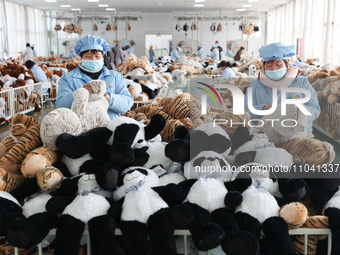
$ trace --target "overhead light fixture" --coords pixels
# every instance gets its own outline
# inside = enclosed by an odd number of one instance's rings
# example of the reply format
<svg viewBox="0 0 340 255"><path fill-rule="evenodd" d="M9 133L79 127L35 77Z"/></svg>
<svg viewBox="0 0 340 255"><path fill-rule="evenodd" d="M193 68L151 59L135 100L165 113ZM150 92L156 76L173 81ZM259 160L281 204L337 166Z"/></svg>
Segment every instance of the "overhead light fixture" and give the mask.
<svg viewBox="0 0 340 255"><path fill-rule="evenodd" d="M99 2L99 0L86 0L89 2Z"/></svg>
<svg viewBox="0 0 340 255"><path fill-rule="evenodd" d="M248 4L243 4L242 7L252 7L252 5Z"/></svg>
<svg viewBox="0 0 340 255"><path fill-rule="evenodd" d="M71 7L71 5L60 5L60 7Z"/></svg>
<svg viewBox="0 0 340 255"><path fill-rule="evenodd" d="M115 8L106 8L107 11L115 11Z"/></svg>
<svg viewBox="0 0 340 255"><path fill-rule="evenodd" d="M204 4L194 4L194 7L204 7Z"/></svg>
<svg viewBox="0 0 340 255"><path fill-rule="evenodd" d="M98 4L98 7L109 7L109 5L105 4Z"/></svg>
<svg viewBox="0 0 340 255"><path fill-rule="evenodd" d="M236 9L236 11L241 12L243 12L247 10L245 9Z"/></svg>
<svg viewBox="0 0 340 255"><path fill-rule="evenodd" d="M259 2L261 0L248 0L248 2Z"/></svg>
<svg viewBox="0 0 340 255"><path fill-rule="evenodd" d="M207 0L194 0L195 3L203 3Z"/></svg>
<svg viewBox="0 0 340 255"><path fill-rule="evenodd" d="M81 11L81 9L77 8L71 8L72 11Z"/></svg>
<svg viewBox="0 0 340 255"><path fill-rule="evenodd" d="M45 2L50 2L48 3L57 2L57 0L56 0L45 0Z"/></svg>

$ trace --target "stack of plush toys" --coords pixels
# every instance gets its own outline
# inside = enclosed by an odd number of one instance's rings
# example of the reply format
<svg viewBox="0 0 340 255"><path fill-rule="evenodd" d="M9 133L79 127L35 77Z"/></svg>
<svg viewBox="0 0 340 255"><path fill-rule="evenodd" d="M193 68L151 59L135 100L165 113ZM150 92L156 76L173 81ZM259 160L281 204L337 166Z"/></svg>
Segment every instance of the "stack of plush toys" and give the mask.
<svg viewBox="0 0 340 255"><path fill-rule="evenodd" d="M227 255L247 254L284 255L301 254L301 237L290 238L288 229L300 226L313 227L330 227L333 235L333 254L340 254L340 226L339 178L307 181L288 173L277 178L263 166L291 167L296 164L330 163L335 154L325 144L313 139L297 137L293 140L286 140L288 133L273 142L277 135L274 130L263 130L250 134L248 126L229 127L212 123L213 117L248 120L248 115L233 116L231 112L209 108L207 117L200 114L200 102L195 97L189 105L190 95L184 93L173 98L165 98L156 105L147 106L135 114L144 113L142 120L129 117L133 112L110 120L107 114L108 103L104 96L106 85L103 81L93 81L89 83L94 92L90 95L83 87L73 92L74 99L71 109L58 108L46 115L41 123L33 118L25 115L18 115L13 118L11 132L0 144L0 233L4 236L2 249L9 251L13 245L22 249L22 254L28 254L36 245L44 240L50 229L57 228L53 244L54 254L78 255L84 228L89 230L92 254L122 254L115 241L115 230L118 226L122 232L123 254L134 255L159 254L178 255L174 229L189 229L196 249L206 251L220 246ZM323 216L311 217L302 203L309 198L308 209L313 206L323 209ZM319 249L317 236L308 240L310 254ZM165 135L160 135L171 121L180 122ZM312 149L318 145L318 151ZM244 167L251 170L245 172Z"/></svg>

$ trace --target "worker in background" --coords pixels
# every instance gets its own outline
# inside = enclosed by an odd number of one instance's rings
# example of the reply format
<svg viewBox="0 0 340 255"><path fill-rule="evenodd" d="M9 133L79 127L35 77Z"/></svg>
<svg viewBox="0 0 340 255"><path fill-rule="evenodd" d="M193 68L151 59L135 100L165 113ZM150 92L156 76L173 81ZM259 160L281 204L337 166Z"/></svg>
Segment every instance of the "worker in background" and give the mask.
<svg viewBox="0 0 340 255"><path fill-rule="evenodd" d="M30 46L33 52L34 57L36 57L36 53L34 48L34 44L31 44Z"/></svg>
<svg viewBox="0 0 340 255"><path fill-rule="evenodd" d="M215 45L219 53L219 61L221 58L221 53L223 50L221 46L219 45L219 41L215 41Z"/></svg>
<svg viewBox="0 0 340 255"><path fill-rule="evenodd" d="M212 52L212 53L209 57L214 60L218 61L220 60L219 56L219 52L216 46L214 45L213 45L211 50Z"/></svg>
<svg viewBox="0 0 340 255"><path fill-rule="evenodd" d="M172 49L171 56L171 60L175 62L177 62L179 59L179 52L181 52L181 48L180 47L176 47L173 51Z"/></svg>
<svg viewBox="0 0 340 255"><path fill-rule="evenodd" d="M197 54L202 61L204 58L204 52L203 48L201 44L199 44L197 50Z"/></svg>
<svg viewBox="0 0 340 255"><path fill-rule="evenodd" d="M232 66L230 62L222 61L217 65L219 66L216 66L222 70L222 73L221 78L231 78L235 77L235 73L234 72L231 68Z"/></svg>
<svg viewBox="0 0 340 255"><path fill-rule="evenodd" d="M251 119L261 119L262 116L256 115L249 110L248 101L248 97L252 97L252 103L254 108L258 110L268 110L272 108L273 100L273 88L277 88L278 92L277 96L278 104L281 100L281 89L286 88L302 88L309 91L311 95L311 97L308 102L304 103L304 105L311 114L308 118L308 123L307 130L308 136L312 137L312 122L320 115L320 107L318 101L317 94L315 90L310 84L307 78L299 75L300 72L298 67L290 67L290 62L289 58L295 55L295 45L288 46L280 42L278 43L274 43L264 46L259 49L260 55L263 59L263 64L264 68L260 71L258 79L251 82L249 86L253 89L251 95L248 88L245 99L245 109L250 115ZM287 93L288 97L292 98L295 93Z"/></svg>
<svg viewBox="0 0 340 255"><path fill-rule="evenodd" d="M122 57L123 61L123 62L128 60L129 56L128 48L128 44L127 43L123 45L121 49L122 49L121 52Z"/></svg>
<svg viewBox="0 0 340 255"><path fill-rule="evenodd" d="M241 54L243 53L244 49L244 47L240 47L240 49L239 49L234 57L234 60L237 61L241 60Z"/></svg>
<svg viewBox="0 0 340 255"><path fill-rule="evenodd" d="M107 87L106 92L104 95L109 104L108 113L110 120L129 110L133 104L133 99L129 92L121 74L118 72L112 70L108 70L104 65L103 54L110 50L110 46L103 38L96 36L89 35L77 41L75 48L75 52L81 57L81 61L78 65L77 68L70 72L64 72L59 82L59 87L57 95L56 104L57 108L65 107L66 108L71 108L73 101L73 92L80 88L84 88L89 91L90 94L93 93L89 82L93 80L102 80L106 82Z"/></svg>
<svg viewBox="0 0 340 255"><path fill-rule="evenodd" d="M26 48L22 55L23 55L23 56L25 60L25 62L29 60L33 61L34 55L33 56L33 51L30 45L30 43L27 43L26 46Z"/></svg>
<svg viewBox="0 0 340 255"><path fill-rule="evenodd" d="M235 55L232 51L232 46L229 46L227 52L226 51L226 56L230 58L234 58L235 56Z"/></svg>
<svg viewBox="0 0 340 255"><path fill-rule="evenodd" d="M153 48L153 46L150 46L149 51L149 56L150 62L153 62L155 54Z"/></svg>
<svg viewBox="0 0 340 255"><path fill-rule="evenodd" d="M44 71L34 62L30 60L28 60L25 62L25 66L29 69L30 69L36 79L40 82L47 82L48 80Z"/></svg>
<svg viewBox="0 0 340 255"><path fill-rule="evenodd" d="M114 49L115 53L115 64L117 68L124 60L123 59L123 53L122 53L123 51L121 45L118 43L117 42Z"/></svg>

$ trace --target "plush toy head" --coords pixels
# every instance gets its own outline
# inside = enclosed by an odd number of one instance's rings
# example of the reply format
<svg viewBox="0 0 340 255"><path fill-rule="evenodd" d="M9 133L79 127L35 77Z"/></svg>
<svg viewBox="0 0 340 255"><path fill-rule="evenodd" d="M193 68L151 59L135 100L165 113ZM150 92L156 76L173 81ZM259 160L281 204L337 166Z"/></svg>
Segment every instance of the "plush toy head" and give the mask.
<svg viewBox="0 0 340 255"><path fill-rule="evenodd" d="M57 150L55 143L58 136L63 133L68 133L74 135L80 135L83 131L82 126L78 116L72 110L65 108L59 108L52 111L44 117L41 125L40 132L41 138L45 146L49 147L52 150Z"/></svg>

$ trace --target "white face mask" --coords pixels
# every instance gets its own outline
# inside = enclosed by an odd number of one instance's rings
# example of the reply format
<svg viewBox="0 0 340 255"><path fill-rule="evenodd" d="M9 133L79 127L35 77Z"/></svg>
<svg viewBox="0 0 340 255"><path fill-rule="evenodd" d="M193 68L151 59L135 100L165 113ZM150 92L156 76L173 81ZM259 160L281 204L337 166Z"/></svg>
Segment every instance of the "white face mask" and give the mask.
<svg viewBox="0 0 340 255"><path fill-rule="evenodd" d="M282 67L282 68L272 71L268 70L264 71L266 72L266 76L272 80L277 81L278 81L285 77L285 76L287 72L286 67Z"/></svg>

